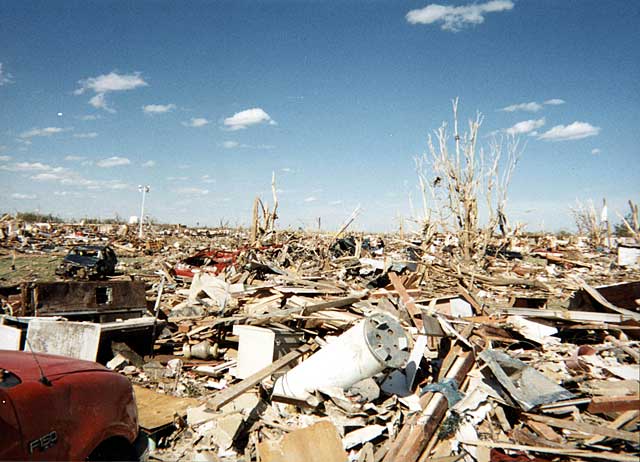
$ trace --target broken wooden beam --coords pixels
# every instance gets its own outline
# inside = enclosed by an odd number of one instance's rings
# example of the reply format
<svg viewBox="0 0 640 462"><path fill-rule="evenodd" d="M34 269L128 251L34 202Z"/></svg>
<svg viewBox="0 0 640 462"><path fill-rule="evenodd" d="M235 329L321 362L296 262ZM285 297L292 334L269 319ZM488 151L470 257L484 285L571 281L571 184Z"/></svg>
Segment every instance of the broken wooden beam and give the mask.
<svg viewBox="0 0 640 462"><path fill-rule="evenodd" d="M272 374L276 371L299 358L303 355L314 350L318 346L314 345L306 344L301 347L289 353L266 367L255 373L238 383L233 385L217 394L213 399L208 402L208 408L216 411L221 407L257 384L265 378Z"/></svg>

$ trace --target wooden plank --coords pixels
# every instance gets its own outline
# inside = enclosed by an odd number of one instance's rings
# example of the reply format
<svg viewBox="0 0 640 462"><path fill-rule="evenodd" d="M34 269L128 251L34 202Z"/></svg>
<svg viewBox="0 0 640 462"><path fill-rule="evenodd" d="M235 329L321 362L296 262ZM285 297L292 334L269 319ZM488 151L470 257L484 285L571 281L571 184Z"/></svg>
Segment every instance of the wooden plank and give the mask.
<svg viewBox="0 0 640 462"><path fill-rule="evenodd" d="M617 417L614 421L607 424L607 427L615 429L621 428L633 420L638 418L640 415L640 411L636 410L634 411L628 411L623 413ZM590 445L594 445L599 443L605 440L605 437L595 437L585 441L585 444Z"/></svg>
<svg viewBox="0 0 640 462"><path fill-rule="evenodd" d="M314 350L318 346L306 344L299 348L289 353L266 367L255 373L238 383L218 393L213 399L208 402L208 408L217 411L218 409L257 384L262 380L281 368L294 361L303 355Z"/></svg>
<svg viewBox="0 0 640 462"><path fill-rule="evenodd" d="M285 435L279 444L269 440L262 441L258 446L259 459L264 462L346 462L348 458L337 430L329 420L323 420L308 427L293 431Z"/></svg>
<svg viewBox="0 0 640 462"><path fill-rule="evenodd" d="M587 409L590 413L606 413L613 412L630 411L640 409L640 395L634 396L599 397L593 397Z"/></svg>
<svg viewBox="0 0 640 462"><path fill-rule="evenodd" d="M581 311L550 309L542 309L520 308L504 307L506 308L499 308L500 313L511 315L518 315L526 317L551 318L551 319L566 320L574 322L593 322L616 323L621 323L632 319L632 317L627 315L622 314L595 312Z"/></svg>
<svg viewBox="0 0 640 462"><path fill-rule="evenodd" d="M525 416L532 420L545 423L546 424L553 427L572 430L587 434L607 437L631 442L635 444L640 444L640 433L635 432L635 433L613 429L606 427L568 420L526 413Z"/></svg>
<svg viewBox="0 0 640 462"><path fill-rule="evenodd" d="M185 416L187 408L198 405L198 400L191 398L178 398L150 390L137 385L133 385L138 411L139 426L148 431L163 427L174 422L174 414Z"/></svg>
<svg viewBox="0 0 640 462"><path fill-rule="evenodd" d="M395 272L389 272L388 274L389 278L403 303L409 314L412 322L419 330L421 332L423 332L423 323L420 314L421 312L416 305L414 299L408 294L406 289Z"/></svg>
<svg viewBox="0 0 640 462"><path fill-rule="evenodd" d="M482 447L497 448L522 451L574 456L592 459L606 460L620 462L638 462L638 456L618 454L610 452L597 452L575 449L568 449L533 446L514 444L504 442L482 441L478 440L466 441L462 440L460 444Z"/></svg>

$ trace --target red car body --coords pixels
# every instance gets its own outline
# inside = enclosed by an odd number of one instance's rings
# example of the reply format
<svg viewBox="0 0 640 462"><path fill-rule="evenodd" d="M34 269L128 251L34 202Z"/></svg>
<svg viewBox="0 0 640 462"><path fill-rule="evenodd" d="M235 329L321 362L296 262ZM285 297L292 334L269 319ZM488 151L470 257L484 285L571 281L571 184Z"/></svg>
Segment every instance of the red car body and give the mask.
<svg viewBox="0 0 640 462"><path fill-rule="evenodd" d="M137 410L132 387L128 379L96 363L58 356L14 351L0 351L0 447L0 460L106 460L117 457L123 460L135 460L146 453L146 440L138 428Z"/></svg>
<svg viewBox="0 0 640 462"><path fill-rule="evenodd" d="M176 264L174 270L176 276L187 278L193 278L194 274L194 270L201 271L213 274L219 274L227 267L235 264L241 250L234 251L220 250L208 250L199 252Z"/></svg>

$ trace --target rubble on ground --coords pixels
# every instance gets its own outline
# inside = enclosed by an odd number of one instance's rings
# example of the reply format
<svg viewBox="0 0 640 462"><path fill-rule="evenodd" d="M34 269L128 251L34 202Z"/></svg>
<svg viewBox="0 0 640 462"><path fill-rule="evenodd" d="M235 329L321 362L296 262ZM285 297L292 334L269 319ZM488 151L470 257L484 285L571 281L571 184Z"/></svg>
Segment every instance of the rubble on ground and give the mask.
<svg viewBox="0 0 640 462"><path fill-rule="evenodd" d="M242 229L197 230L180 227L157 228L143 240L125 226L63 225L36 226L15 223L5 217L0 223L0 253L5 260L28 254L62 256L77 242L110 244L121 262L112 281L134 281L146 295L144 310L121 303L110 318L94 319L95 324L153 318L153 351L145 351L128 344L126 335L111 342L107 366L129 377L135 385L141 426L153 440L152 460L183 461L356 462L587 460L637 461L640 448L640 267L628 254L634 243L624 242L622 262L616 248L593 248L580 238L561 239L543 234L512 238L507 247L497 241L480 262L452 263L450 238L443 235L428 244L399 235L327 234L284 230L261 240ZM34 279L19 286L0 284L0 298L5 315L4 329L17 329L9 320L20 316L68 318L64 310L33 305L27 294L50 287ZM121 256L146 257L132 267ZM6 342L15 347L16 340L7 333Z"/></svg>

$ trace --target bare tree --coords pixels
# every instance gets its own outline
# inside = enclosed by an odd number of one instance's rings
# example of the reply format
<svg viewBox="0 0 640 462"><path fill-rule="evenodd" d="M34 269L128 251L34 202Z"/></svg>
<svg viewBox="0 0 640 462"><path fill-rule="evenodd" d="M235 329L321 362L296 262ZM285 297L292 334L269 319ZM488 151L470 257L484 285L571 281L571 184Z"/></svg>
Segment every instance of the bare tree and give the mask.
<svg viewBox="0 0 640 462"><path fill-rule="evenodd" d="M594 205L590 199L585 205L577 200L576 202L576 206L570 208L572 214L579 234L587 237L592 246L597 247L602 244L605 231L602 226Z"/></svg>
<svg viewBox="0 0 640 462"><path fill-rule="evenodd" d="M466 262L483 254L495 228L499 225L504 237L510 232L506 214L507 192L512 175L522 150L518 139L510 135L493 135L486 148L479 146L479 132L484 118L477 112L475 119L469 120L466 131L460 133L458 119L458 98L453 101L453 133L445 122L427 138L428 151L415 159L422 199L423 213L422 221L424 238L429 240L439 231L452 234L457 238L460 255ZM479 204L481 200L485 201L487 212L486 224L480 225Z"/></svg>

